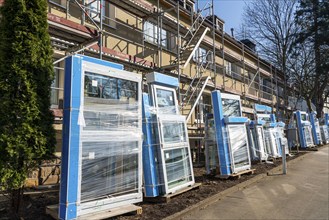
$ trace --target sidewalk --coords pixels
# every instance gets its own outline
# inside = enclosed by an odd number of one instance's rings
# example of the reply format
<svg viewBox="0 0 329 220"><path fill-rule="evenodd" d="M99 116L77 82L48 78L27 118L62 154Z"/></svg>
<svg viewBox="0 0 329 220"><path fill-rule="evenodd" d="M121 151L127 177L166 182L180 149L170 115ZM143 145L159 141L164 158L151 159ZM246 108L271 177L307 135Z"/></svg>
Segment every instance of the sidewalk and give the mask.
<svg viewBox="0 0 329 220"><path fill-rule="evenodd" d="M320 149L316 152L312 152L303 159L289 166L287 171L288 175L275 175L267 177L263 180L241 191L238 191L227 196L223 199L216 202L202 210L191 212L182 219L313 219L329 219L329 181L329 168L329 147L327 146Z"/></svg>

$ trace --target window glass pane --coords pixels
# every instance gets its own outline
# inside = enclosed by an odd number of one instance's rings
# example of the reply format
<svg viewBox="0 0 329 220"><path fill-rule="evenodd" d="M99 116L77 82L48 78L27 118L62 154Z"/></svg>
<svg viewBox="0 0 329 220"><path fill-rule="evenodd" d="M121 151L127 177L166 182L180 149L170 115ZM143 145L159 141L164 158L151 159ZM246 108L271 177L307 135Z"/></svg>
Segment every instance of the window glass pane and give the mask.
<svg viewBox="0 0 329 220"><path fill-rule="evenodd" d="M164 140L162 141L167 144L172 143L176 143L187 142L185 130L185 123L183 122L175 121L177 122L167 121L163 121L162 126L162 131Z"/></svg>
<svg viewBox="0 0 329 220"><path fill-rule="evenodd" d="M306 126L308 127L303 127L303 130L306 141L307 146L309 146L313 145L313 141L312 136L311 126Z"/></svg>
<svg viewBox="0 0 329 220"><path fill-rule="evenodd" d="M168 32L167 33L167 50L168 48L171 52L176 53L177 53L177 48L176 35L172 33Z"/></svg>
<svg viewBox="0 0 329 220"><path fill-rule="evenodd" d="M100 22L100 13L102 8L102 10L103 16L104 16L106 11L105 10L105 5L102 6L104 7L101 7L100 2L100 0L85 0L86 8L89 13L89 16L96 21ZM105 18L103 17L103 20L107 20Z"/></svg>
<svg viewBox="0 0 329 220"><path fill-rule="evenodd" d="M117 99L118 97L118 80L114 78L106 77L105 76L102 80L100 86L99 84L100 95L101 93L101 98L110 99Z"/></svg>
<svg viewBox="0 0 329 220"><path fill-rule="evenodd" d="M155 44L159 43L158 42L158 27L155 25L151 23L146 21L144 24L144 31L145 41ZM167 48L167 31L163 29L161 30L160 31L161 39L159 39L160 43L162 46Z"/></svg>
<svg viewBox="0 0 329 220"><path fill-rule="evenodd" d="M206 63L207 61L207 56L206 58L207 52L207 50L203 48L199 47L195 52L193 56L193 60L198 63Z"/></svg>
<svg viewBox="0 0 329 220"><path fill-rule="evenodd" d="M229 99L224 99L226 98L222 99L223 112L224 116L230 116L241 117L240 102L239 100Z"/></svg>
<svg viewBox="0 0 329 220"><path fill-rule="evenodd" d="M132 100L137 100L137 83L131 81L120 79L118 81L118 88L120 100L129 100L134 99Z"/></svg>
<svg viewBox="0 0 329 220"><path fill-rule="evenodd" d="M207 50L203 48L199 48L199 51L201 52L199 52L201 60L200 61L200 62L205 63L207 62L207 56L206 58L207 52Z"/></svg>
<svg viewBox="0 0 329 220"><path fill-rule="evenodd" d="M85 96L90 97L94 97L106 99L112 99L129 100L129 101L138 99L138 92L137 83L132 81L122 79L118 79L113 77L100 75L95 73L85 72Z"/></svg>
<svg viewBox="0 0 329 220"><path fill-rule="evenodd" d="M59 88L59 69L57 69L58 65L56 65L54 71L55 72L54 75L54 79L51 85L51 105L58 105Z"/></svg>
<svg viewBox="0 0 329 220"><path fill-rule="evenodd" d="M164 89L161 89L157 88L156 91L157 99L157 103L158 107L164 107L175 106L174 92L173 91L169 91Z"/></svg>
<svg viewBox="0 0 329 220"><path fill-rule="evenodd" d="M260 117L257 119L262 120L266 121L264 122L270 123L271 121L270 117Z"/></svg>
<svg viewBox="0 0 329 220"><path fill-rule="evenodd" d="M229 140L233 158L234 162L235 169L242 167L249 164L248 150L247 139L247 135L245 127L240 125L229 125L228 128Z"/></svg>
<svg viewBox="0 0 329 220"><path fill-rule="evenodd" d="M116 142L82 142L82 162L81 195L81 200L85 201L103 198L107 198L110 196L118 196L138 192L138 141L120 141Z"/></svg>
<svg viewBox="0 0 329 220"><path fill-rule="evenodd" d="M105 24L110 25L110 26L115 28L116 27L115 14L115 6L106 1L103 1L103 20Z"/></svg>
<svg viewBox="0 0 329 220"><path fill-rule="evenodd" d="M128 127L132 129L137 129L138 125L138 87L137 82L130 81L88 72L85 73L84 92L84 118L86 126L82 130L103 130L124 131ZM130 114L123 115L122 112L128 110L129 110Z"/></svg>
<svg viewBox="0 0 329 220"><path fill-rule="evenodd" d="M152 43L154 42L154 25L148 22L145 22L144 24L144 28L145 40Z"/></svg>
<svg viewBox="0 0 329 220"><path fill-rule="evenodd" d="M162 29L161 32L161 44L163 47L167 47L167 32L166 31Z"/></svg>
<svg viewBox="0 0 329 220"><path fill-rule="evenodd" d="M158 34L158 29L156 25L153 25L153 34L152 38L153 36L152 43L157 44Z"/></svg>
<svg viewBox="0 0 329 220"><path fill-rule="evenodd" d="M85 75L85 96L90 97L94 97L108 99L118 99L118 86L117 79L115 78L110 77L97 74L88 72L86 72Z"/></svg>
<svg viewBox="0 0 329 220"><path fill-rule="evenodd" d="M227 62L226 71L227 74L231 75L232 73L232 64L229 62Z"/></svg>
<svg viewBox="0 0 329 220"><path fill-rule="evenodd" d="M171 189L178 186L189 182L192 181L192 174L190 162L189 157L188 150L187 146L183 148L168 150L164 150L165 158L166 172L168 184L168 188Z"/></svg>

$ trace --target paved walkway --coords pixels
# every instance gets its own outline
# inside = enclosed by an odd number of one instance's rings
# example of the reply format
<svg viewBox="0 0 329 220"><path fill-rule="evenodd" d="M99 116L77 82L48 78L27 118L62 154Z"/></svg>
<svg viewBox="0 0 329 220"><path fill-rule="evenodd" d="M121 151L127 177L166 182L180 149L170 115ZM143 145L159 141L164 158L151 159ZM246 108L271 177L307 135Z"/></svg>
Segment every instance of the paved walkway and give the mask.
<svg viewBox="0 0 329 220"><path fill-rule="evenodd" d="M329 148L327 145L316 152L312 152L304 158L287 167L288 175L278 175L266 177L265 179L241 191L238 191L220 200L200 211L190 213L183 219L306 219L310 220L321 219L329 219L329 184L328 180L329 156Z"/></svg>

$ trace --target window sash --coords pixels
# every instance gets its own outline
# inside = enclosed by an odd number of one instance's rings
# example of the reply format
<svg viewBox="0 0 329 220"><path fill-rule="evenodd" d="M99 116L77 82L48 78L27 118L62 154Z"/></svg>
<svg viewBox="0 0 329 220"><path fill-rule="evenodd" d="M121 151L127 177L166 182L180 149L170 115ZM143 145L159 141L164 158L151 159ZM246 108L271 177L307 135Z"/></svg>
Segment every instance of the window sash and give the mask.
<svg viewBox="0 0 329 220"><path fill-rule="evenodd" d="M146 41L153 44L157 44L158 42L158 29L157 25L155 25L147 21L145 22L144 23L144 37L145 41ZM160 28L160 40L159 38L160 45L161 45L166 48L167 48L167 31L163 29L161 30Z"/></svg>

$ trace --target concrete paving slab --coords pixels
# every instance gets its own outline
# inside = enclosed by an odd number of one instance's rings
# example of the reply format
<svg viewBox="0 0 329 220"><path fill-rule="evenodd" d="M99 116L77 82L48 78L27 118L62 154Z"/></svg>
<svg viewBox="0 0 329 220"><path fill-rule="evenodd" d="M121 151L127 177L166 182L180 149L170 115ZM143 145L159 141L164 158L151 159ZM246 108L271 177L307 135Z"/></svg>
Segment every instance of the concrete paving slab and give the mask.
<svg viewBox="0 0 329 220"><path fill-rule="evenodd" d="M189 212L183 219L329 219L329 147L325 146L314 152L310 152L306 157L288 166L288 175L275 175L267 177L255 184L242 190L230 194L209 206L201 210Z"/></svg>

